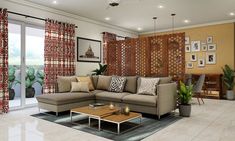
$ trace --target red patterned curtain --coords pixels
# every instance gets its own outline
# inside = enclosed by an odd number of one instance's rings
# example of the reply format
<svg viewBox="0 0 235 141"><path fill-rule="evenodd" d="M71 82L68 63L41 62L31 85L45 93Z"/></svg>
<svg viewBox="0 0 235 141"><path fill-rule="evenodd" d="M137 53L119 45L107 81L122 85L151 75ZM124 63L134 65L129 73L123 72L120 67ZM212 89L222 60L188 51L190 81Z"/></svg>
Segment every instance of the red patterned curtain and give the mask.
<svg viewBox="0 0 235 141"><path fill-rule="evenodd" d="M9 109L9 104L8 83L8 18L7 9L0 9L0 74L1 72L0 79L0 112L2 112L7 113Z"/></svg>
<svg viewBox="0 0 235 141"><path fill-rule="evenodd" d="M58 21L50 20L48 19L45 24L45 41L44 58L45 64L44 69L45 75L44 84L45 82L44 89L44 94L53 93L55 92L56 88L56 84L57 76L68 76L75 75L75 25L71 24L56 22Z"/></svg>
<svg viewBox="0 0 235 141"><path fill-rule="evenodd" d="M107 64L107 48L108 44L107 43L111 41L116 41L116 36L117 38L116 34L105 32L103 32L103 63L106 64Z"/></svg>

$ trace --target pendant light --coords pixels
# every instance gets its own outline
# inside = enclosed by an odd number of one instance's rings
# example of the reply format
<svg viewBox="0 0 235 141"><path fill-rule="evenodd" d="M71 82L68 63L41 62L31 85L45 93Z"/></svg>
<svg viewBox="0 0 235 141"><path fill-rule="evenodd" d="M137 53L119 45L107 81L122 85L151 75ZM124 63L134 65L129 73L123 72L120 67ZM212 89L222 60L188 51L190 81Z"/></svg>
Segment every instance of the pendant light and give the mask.
<svg viewBox="0 0 235 141"><path fill-rule="evenodd" d="M174 14L171 14L172 20L172 37L170 38L173 38L171 42L170 41L170 46L174 47L175 48L179 46L178 42L174 40L176 39L174 37L175 35L174 31L175 33L174 28L174 23L175 25L174 21L175 23L174 19L175 20L174 18L176 14L172 13Z"/></svg>
<svg viewBox="0 0 235 141"><path fill-rule="evenodd" d="M157 40L156 27L156 23L157 17L153 17L154 25L154 40L153 44L157 44Z"/></svg>

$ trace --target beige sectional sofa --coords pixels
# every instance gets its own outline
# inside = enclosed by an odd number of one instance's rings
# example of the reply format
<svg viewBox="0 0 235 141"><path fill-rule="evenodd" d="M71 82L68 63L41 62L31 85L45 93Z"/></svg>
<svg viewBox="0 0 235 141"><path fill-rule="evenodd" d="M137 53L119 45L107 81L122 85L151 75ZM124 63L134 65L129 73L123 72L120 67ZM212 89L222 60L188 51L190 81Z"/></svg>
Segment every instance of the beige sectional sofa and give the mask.
<svg viewBox="0 0 235 141"><path fill-rule="evenodd" d="M92 103L99 102L105 103L109 104L111 102L120 106L128 105L132 111L157 115L158 118L163 115L172 111L175 110L176 104L176 94L177 88L176 83L172 82L170 77L164 77L160 78L159 84L157 86L156 95L149 95L137 94L137 91L140 84L140 78L136 76L128 76L126 80L125 86L123 92L119 93L112 92L108 91L109 84L112 76L105 76L106 80L99 81L99 77L105 77L103 76L90 76L93 83L95 90L88 93L82 92L60 92L60 87L69 87L71 82L76 81L75 76L67 78L63 77L58 78L58 84L59 88L57 93L53 94L47 94L41 95L36 97L38 101L38 105L39 109L44 109L55 112L58 116L58 112L66 111L78 107L83 106L87 106Z"/></svg>

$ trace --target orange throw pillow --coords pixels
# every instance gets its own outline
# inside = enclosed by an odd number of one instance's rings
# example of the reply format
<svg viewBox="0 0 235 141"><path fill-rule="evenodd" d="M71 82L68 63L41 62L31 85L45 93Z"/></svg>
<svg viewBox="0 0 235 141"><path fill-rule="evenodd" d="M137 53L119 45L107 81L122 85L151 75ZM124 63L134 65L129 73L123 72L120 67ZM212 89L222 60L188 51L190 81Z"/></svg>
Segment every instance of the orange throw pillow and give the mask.
<svg viewBox="0 0 235 141"><path fill-rule="evenodd" d="M88 86L90 91L93 91L94 89L94 88L91 78L88 76L80 76L82 77L77 77L77 81L80 82L88 82Z"/></svg>

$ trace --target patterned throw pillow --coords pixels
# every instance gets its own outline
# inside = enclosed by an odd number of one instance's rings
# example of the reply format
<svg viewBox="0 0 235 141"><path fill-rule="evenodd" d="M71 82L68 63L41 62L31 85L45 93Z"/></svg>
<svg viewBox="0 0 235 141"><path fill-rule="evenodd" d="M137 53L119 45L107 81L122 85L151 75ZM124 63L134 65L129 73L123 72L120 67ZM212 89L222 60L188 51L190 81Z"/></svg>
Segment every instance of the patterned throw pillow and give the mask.
<svg viewBox="0 0 235 141"><path fill-rule="evenodd" d="M156 95L156 91L157 85L159 81L159 78L139 78L140 80L140 85L138 90L138 94L154 95Z"/></svg>
<svg viewBox="0 0 235 141"><path fill-rule="evenodd" d="M117 92L118 93L123 92L123 90L125 86L126 81L126 77L114 76L113 76L111 80L110 87L109 86L109 91L113 92Z"/></svg>

